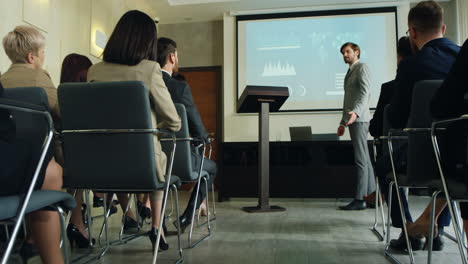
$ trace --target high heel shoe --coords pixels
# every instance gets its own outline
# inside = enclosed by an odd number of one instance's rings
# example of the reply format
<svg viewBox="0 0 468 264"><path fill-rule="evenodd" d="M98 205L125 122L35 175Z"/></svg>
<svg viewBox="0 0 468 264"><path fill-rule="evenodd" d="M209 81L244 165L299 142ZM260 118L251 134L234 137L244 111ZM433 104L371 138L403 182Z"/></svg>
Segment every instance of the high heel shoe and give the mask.
<svg viewBox="0 0 468 264"><path fill-rule="evenodd" d="M70 242L72 249L75 244L78 248L86 248L90 247L90 240L84 236L76 226L72 224L69 224L67 228L67 235ZM95 243L95 239L92 239L91 242L93 244Z"/></svg>
<svg viewBox="0 0 468 264"><path fill-rule="evenodd" d="M143 218L150 218L151 216L151 209L145 206L139 201L137 202L137 206L140 216Z"/></svg>
<svg viewBox="0 0 468 264"><path fill-rule="evenodd" d="M152 247L154 253L154 251L156 242L158 234L158 229L154 228L152 228L149 234L149 238L152 244ZM169 249L169 244L166 242L164 237L162 235L160 238L159 247L159 251L165 251Z"/></svg>
<svg viewBox="0 0 468 264"><path fill-rule="evenodd" d="M28 259L29 259L40 254L38 250L33 243L24 242L21 247L19 251L20 256L21 256L23 263L27 263Z"/></svg>

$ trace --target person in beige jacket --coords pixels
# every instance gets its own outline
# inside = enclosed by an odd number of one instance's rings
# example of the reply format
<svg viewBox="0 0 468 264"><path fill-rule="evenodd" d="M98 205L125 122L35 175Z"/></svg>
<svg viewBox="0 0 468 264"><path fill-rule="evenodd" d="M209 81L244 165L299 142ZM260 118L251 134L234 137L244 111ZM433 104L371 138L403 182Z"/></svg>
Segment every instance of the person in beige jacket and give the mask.
<svg viewBox="0 0 468 264"><path fill-rule="evenodd" d="M135 10L126 13L121 17L109 39L103 53L103 61L94 65L89 69L87 79L89 82L110 81L124 81L133 80L142 81L148 89L148 94L152 109L152 121L154 127L176 131L180 130L181 126L181 120L177 113L169 92L163 81L160 67L156 60L157 46L157 35L155 23L149 16L142 12ZM149 236L154 248L155 244L155 239L158 231L157 227L160 221L163 193L163 191L156 191L154 195L151 195L152 223L152 229ZM162 150L158 137L154 136L154 145L158 177L160 181L164 182L166 173L166 156ZM167 250L168 246L163 236L159 245L159 250ZM126 204L121 204L123 209Z"/></svg>
<svg viewBox="0 0 468 264"><path fill-rule="evenodd" d="M47 72L42 69L44 63L45 53L45 38L39 31L32 27L28 26L17 26L14 30L8 33L3 39L3 44L5 52L11 61L12 65L7 72L0 76L0 81L5 89L11 89L17 87L40 87L44 88L47 94L49 104L55 124L59 124L58 120L59 114L57 100L57 91L52 82ZM30 214L27 220L30 231L22 248L31 248L34 244L38 248L43 263L63 263L63 257L60 248L60 221L57 212L53 211L37 211ZM45 164L48 164L45 170L41 174L38 180L37 188L49 190L61 190L62 184L62 168L55 160L53 156L53 148L46 157ZM31 252L31 250L26 249L21 252ZM32 257L29 255L22 258Z"/></svg>

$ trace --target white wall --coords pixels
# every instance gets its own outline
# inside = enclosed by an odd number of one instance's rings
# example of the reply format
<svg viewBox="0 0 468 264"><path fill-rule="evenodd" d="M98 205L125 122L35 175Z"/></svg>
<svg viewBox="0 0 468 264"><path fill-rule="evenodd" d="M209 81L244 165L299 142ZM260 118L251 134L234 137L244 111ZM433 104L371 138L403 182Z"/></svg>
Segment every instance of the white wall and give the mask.
<svg viewBox="0 0 468 264"><path fill-rule="evenodd" d="M258 141L258 119L257 115L236 114L236 25L235 17L229 14L225 14L224 19L224 76L223 113L224 123L223 132L224 130L223 138L225 142ZM270 118L270 141L290 141L289 130L289 126L312 126L313 133L335 133L341 117L341 113L335 112L330 113L301 113L289 114L291 113L272 114ZM407 25L406 18L409 11L409 2L399 3L393 5L397 6L398 26L398 31L400 36L404 35L407 29ZM352 5L348 5L342 6L329 6L311 7L304 10L295 10L298 11L304 11L359 8L368 7L388 6L390 4L366 4L365 6L361 4ZM349 139L349 135L347 132L342 139ZM268 10L274 12L274 10Z"/></svg>
<svg viewBox="0 0 468 264"><path fill-rule="evenodd" d="M17 25L27 24L35 26L40 28L42 33L46 36L46 60L44 68L49 72L55 85L58 86L60 78L61 63L64 57L71 53L77 53L88 56L95 63L100 61L97 57L90 55L90 49L95 45L91 41L92 33L99 29L110 36L115 24L124 12L137 6L134 5L140 4L143 11L154 17L145 0L0 0L0 40ZM1 46L0 51L0 72L7 71L11 63ZM48 15L44 19L44 13Z"/></svg>

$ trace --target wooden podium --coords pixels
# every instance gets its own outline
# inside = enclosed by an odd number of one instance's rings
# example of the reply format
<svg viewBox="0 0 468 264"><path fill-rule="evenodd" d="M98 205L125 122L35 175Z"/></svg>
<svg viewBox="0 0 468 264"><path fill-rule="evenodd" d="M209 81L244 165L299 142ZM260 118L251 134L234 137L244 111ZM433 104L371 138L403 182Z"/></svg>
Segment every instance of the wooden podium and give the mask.
<svg viewBox="0 0 468 264"><path fill-rule="evenodd" d="M237 113L259 113L259 165L259 172L258 176L259 182L259 199L258 206L246 207L241 208L245 211L250 213L259 212L273 212L284 211L287 209L277 206L269 205L269 162L270 158L269 151L269 112L277 112L289 96L289 92L287 87L253 86L246 86L246 87L239 100L237 106Z"/></svg>

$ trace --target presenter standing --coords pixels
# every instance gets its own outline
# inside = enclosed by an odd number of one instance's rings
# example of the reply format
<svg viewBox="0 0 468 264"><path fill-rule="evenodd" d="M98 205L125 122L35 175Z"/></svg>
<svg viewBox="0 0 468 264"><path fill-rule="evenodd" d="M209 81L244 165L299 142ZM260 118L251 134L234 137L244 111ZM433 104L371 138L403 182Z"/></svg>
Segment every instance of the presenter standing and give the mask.
<svg viewBox="0 0 468 264"><path fill-rule="evenodd" d="M342 210L364 210L367 206L364 197L375 191L375 179L372 164L370 159L367 141L369 124L371 117L369 107L371 80L369 67L365 64L359 61L360 55L360 49L358 45L349 42L342 45L340 52L342 53L344 61L349 67L344 82L344 90L343 113L341 121L337 131L337 136L342 136L348 126L353 146L356 167L357 169L357 185L354 200L347 205L338 207Z"/></svg>

